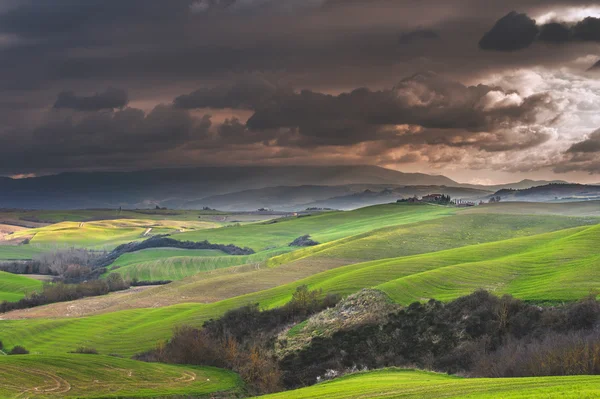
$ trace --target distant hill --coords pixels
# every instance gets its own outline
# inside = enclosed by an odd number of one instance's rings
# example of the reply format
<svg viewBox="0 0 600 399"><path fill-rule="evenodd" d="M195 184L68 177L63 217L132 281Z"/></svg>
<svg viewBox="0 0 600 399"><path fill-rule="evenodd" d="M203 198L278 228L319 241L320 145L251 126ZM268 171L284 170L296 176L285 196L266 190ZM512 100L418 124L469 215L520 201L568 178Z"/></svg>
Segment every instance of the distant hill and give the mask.
<svg viewBox="0 0 600 399"><path fill-rule="evenodd" d="M567 184L568 182L561 180L545 181L547 180L535 180L525 179L515 183L511 183L495 185L482 185L462 184L458 184L462 187L465 187L495 191L506 189L513 189L517 190L526 189L533 187L542 186L550 184Z"/></svg>
<svg viewBox="0 0 600 399"><path fill-rule="evenodd" d="M353 185L330 186L285 186L264 188L208 197L186 203L182 206L189 209L199 209L205 206L227 211L234 210L255 210L262 207L285 211L297 211L315 207L322 208L330 208L343 210L354 209L366 206L394 202L398 199L435 193L447 194L456 197L472 199L484 198L493 192L490 191L467 188L432 185L424 186L404 186L373 184L351 184Z"/></svg>
<svg viewBox="0 0 600 399"><path fill-rule="evenodd" d="M70 173L22 179L0 179L0 207L63 209L101 207L137 207L144 208L159 205L177 208L196 200L211 196L269 187L310 185L333 186L355 184L414 185L418 184L433 185L459 185L455 181L443 176L435 176L418 173L406 173L374 166L289 166L211 167L155 170L128 172L106 172ZM332 196L344 194L340 192L332 192Z"/></svg>
<svg viewBox="0 0 600 399"><path fill-rule="evenodd" d="M565 201L600 200L600 185L588 185L567 183L569 184L549 184L520 190L504 189L498 191L493 195L502 197L502 201L528 201L532 202Z"/></svg>
<svg viewBox="0 0 600 399"><path fill-rule="evenodd" d="M151 208L157 205L170 208L201 208L205 206L225 210L252 210L262 207L284 210L297 210L309 207L327 207L341 209L350 209L389 202L402 197L425 195L436 191L457 198L479 199L501 189L524 189L556 182L526 180L516 183L492 186L461 184L444 176L402 172L369 165L348 166L257 166L209 167L119 172L64 173L55 175L21 179L0 178L0 208L61 209L106 208Z"/></svg>

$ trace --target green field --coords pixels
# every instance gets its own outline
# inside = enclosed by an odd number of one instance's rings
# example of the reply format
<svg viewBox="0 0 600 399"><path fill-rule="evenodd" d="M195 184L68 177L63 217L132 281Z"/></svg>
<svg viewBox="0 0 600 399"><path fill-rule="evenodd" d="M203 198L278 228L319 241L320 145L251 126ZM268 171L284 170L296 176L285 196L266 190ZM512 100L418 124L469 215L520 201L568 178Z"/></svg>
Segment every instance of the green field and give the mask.
<svg viewBox="0 0 600 399"><path fill-rule="evenodd" d="M242 386L238 376L229 371L205 367L178 366L150 363L99 355L73 355L50 356L29 355L21 356L0 356L0 397L51 398L65 397L82 398L146 398L159 396L163 397L178 395L206 395L214 393L239 391Z"/></svg>
<svg viewBox="0 0 600 399"><path fill-rule="evenodd" d="M0 302L5 301L11 301L9 302L17 301L24 297L27 294L40 290L42 286L42 282L25 276L12 274L0 271Z"/></svg>
<svg viewBox="0 0 600 399"><path fill-rule="evenodd" d="M44 252L44 249L36 246L30 245L0 245L0 260L29 260L38 255Z"/></svg>
<svg viewBox="0 0 600 399"><path fill-rule="evenodd" d="M109 266L109 272L117 272L125 278L148 281L165 280L179 280L198 273L246 264L263 262L274 256L284 253L290 250L285 248L261 252L256 254L244 256L232 256L218 250L192 250L164 248L150 249L124 254Z"/></svg>
<svg viewBox="0 0 600 399"><path fill-rule="evenodd" d="M374 398L403 398L426 399L451 398L486 398L490 399L501 398L505 399L530 398L560 398L583 399L600 397L600 376L548 377L522 378L469 379L428 372L396 369L387 369L379 371L355 374L339 378L332 381L301 389L260 397L266 399L351 399Z"/></svg>
<svg viewBox="0 0 600 399"><path fill-rule="evenodd" d="M139 219L117 219L111 220L88 222L74 222L70 221L58 223L43 227L25 230L14 233L11 237L32 236L29 246L45 249L51 249L72 246L93 249L109 250L121 244L146 238L150 235L174 233L183 230L213 228L217 224L205 222L158 221Z"/></svg>
<svg viewBox="0 0 600 399"><path fill-rule="evenodd" d="M82 345L95 347L103 353L115 353L129 355L151 348L156 342L169 336L175 326L183 324L200 325L206 320L219 316L228 310L250 303L258 302L265 307L279 306L288 301L297 286L305 283L314 289L322 288L326 292L349 294L370 286L381 289L401 304L432 298L449 300L481 288L490 289L499 294L509 293L526 300L551 302L575 300L588 295L590 291L599 287L598 270L600 258L596 248L600 238L600 226L574 228L545 234L465 247L435 253L355 264L329 270L286 284L209 304L184 304L148 309L127 310L73 319L40 319L5 321L0 326L0 336L9 344L21 343L31 350L43 353L63 353L73 347ZM230 274L244 281L251 279L254 273L260 276L260 270L247 275ZM203 289L210 290L216 281L208 279Z"/></svg>
<svg viewBox="0 0 600 399"><path fill-rule="evenodd" d="M225 244L233 243L238 246L251 248L258 252L262 250L285 246L298 237L309 233L315 241L323 243L385 227L423 221L454 214L457 209L432 205L424 205L391 204L387 205L374 206L346 212L330 212L308 216L289 218L260 223L185 233L179 234L173 237L180 240L200 241L207 240L212 243Z"/></svg>
<svg viewBox="0 0 600 399"><path fill-rule="evenodd" d="M347 263L413 255L440 251L448 249L518 237L523 237L575 227L600 223L600 218L538 215L482 214L460 214L414 223L374 230L318 246L301 249L287 255L278 257L269 262L271 266L282 264L301 259L305 261L340 259Z"/></svg>
<svg viewBox="0 0 600 399"><path fill-rule="evenodd" d="M270 308L284 305L298 286L305 284L324 293L352 294L363 288L375 288L385 292L396 303L402 304L434 298L447 301L483 288L500 295L506 293L537 303L555 303L577 300L600 290L600 252L600 220L592 207L575 204L571 209L560 203L552 209L570 215L547 214L539 204L523 208L512 204L463 210L430 205L391 204L346 212L335 212L220 228L206 228L193 222L138 220L115 220L89 223L65 222L36 229L32 244L10 247L17 255L26 247L39 249L57 242L91 248L110 248L122 242L141 239L148 226L159 231L171 231L173 238L252 247L260 252L249 256L230 256L218 251L167 249L150 249L122 255L111 267L126 277L144 280L179 280L170 284L130 293L96 312L92 309L83 317L57 317L53 309L68 309L82 301L50 305L34 309L35 318L0 321L0 338L8 348L18 344L26 347L34 355L0 358L0 363L23 359L56 368L79 359L67 353L81 346L94 347L101 356L80 356L86 364L52 374L70 382L72 396L93 397L87 376L95 373L103 378L108 369L98 362L126 360L101 355L116 354L127 357L155 347L156 343L169 338L175 327L185 324L197 326L230 310L251 303ZM593 387L600 382L596 377L585 377L489 380L465 379L423 372L386 370L341 378L332 382L274 396L283 398L442 397L596 397ZM19 276L0 274L0 291L21 295L17 283L2 289L4 282L22 278L38 287L42 283ZM291 248L286 244L305 233L324 244L306 248ZM192 394L177 387L139 389L140 395ZM95 394L110 398L110 380L119 376L107 376ZM121 380L118 385L128 390L138 382ZM25 370L26 364L16 363L11 370ZM163 381L172 381L170 371L165 371ZM100 302L110 297L96 297L89 300ZM116 368L134 370L133 366ZM131 396L127 390L118 394Z"/></svg>

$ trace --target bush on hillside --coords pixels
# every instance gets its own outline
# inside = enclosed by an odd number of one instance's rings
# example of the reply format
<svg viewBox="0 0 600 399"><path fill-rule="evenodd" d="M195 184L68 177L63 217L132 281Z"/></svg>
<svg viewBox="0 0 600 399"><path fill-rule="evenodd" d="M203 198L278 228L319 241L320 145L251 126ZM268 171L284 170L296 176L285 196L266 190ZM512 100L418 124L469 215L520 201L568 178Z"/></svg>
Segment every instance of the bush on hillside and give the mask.
<svg viewBox="0 0 600 399"><path fill-rule="evenodd" d="M99 354L97 350L95 348L87 347L79 347L72 352L70 353L81 354L92 354L96 355Z"/></svg>
<svg viewBox="0 0 600 399"><path fill-rule="evenodd" d="M106 280L94 280L76 284L67 284L63 282L52 283L48 282L44 283L41 293L35 292L16 302L4 302L0 303L0 313L4 313L13 310L30 308L53 303L70 301L88 297L104 295L110 292L124 290L129 288L129 283L123 280L121 276L115 273L111 273Z"/></svg>
<svg viewBox="0 0 600 399"><path fill-rule="evenodd" d="M319 245L319 243L315 241L310 238L310 235L304 235L302 236L297 238L289 244L289 246L302 247L306 247Z"/></svg>
<svg viewBox="0 0 600 399"><path fill-rule="evenodd" d="M329 295L324 297L321 291L309 291L306 286L300 286L295 292L291 301L280 308L261 311L257 303L229 311L220 318L207 321L201 330L186 326L177 328L169 341L161 343L152 351L137 356L138 360L183 364L204 365L231 369L240 374L253 394L277 392L282 389L281 374L277 361L273 355L273 342L277 334L289 324L303 320L306 316L335 305L339 301L338 297Z"/></svg>
<svg viewBox="0 0 600 399"><path fill-rule="evenodd" d="M23 347L18 345L14 347L13 347L11 351L7 354L12 355L22 355L29 354L29 351Z"/></svg>
<svg viewBox="0 0 600 399"><path fill-rule="evenodd" d="M287 354L279 363L286 387L294 387L313 383L328 370L343 370L354 366L371 369L391 366L416 367L451 373L464 373L484 377L511 376L511 355L518 353L510 345L531 345L520 353L529 359L529 366L523 368L519 375L539 375L533 371L540 370L549 373L555 373L549 365L546 369L540 366L543 359L558 356L576 362L587 362L596 352L595 345L600 344L600 336L588 334L600 326L600 304L593 298L565 306L544 308L506 296L499 298L484 291L479 291L446 304L435 300L424 303L416 302L388 316L387 322L366 324L341 330L327 336L316 336L300 350ZM500 362L508 366L489 374L490 367L479 369L479 365ZM585 334L588 352L578 350L585 346L569 335L575 333ZM550 351L552 342L566 347L554 352ZM521 358L519 363L528 364ZM594 369L588 365L587 370Z"/></svg>

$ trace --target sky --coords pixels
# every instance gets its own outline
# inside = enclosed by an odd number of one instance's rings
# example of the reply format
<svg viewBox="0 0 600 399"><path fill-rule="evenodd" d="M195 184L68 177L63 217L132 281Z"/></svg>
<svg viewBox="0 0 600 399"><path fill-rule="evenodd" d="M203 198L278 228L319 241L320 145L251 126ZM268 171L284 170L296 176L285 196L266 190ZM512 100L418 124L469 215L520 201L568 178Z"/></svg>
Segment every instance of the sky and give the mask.
<svg viewBox="0 0 600 399"><path fill-rule="evenodd" d="M565 0L155 0L0 0L0 175L19 177L78 171L121 170L218 165L322 165L371 164L403 171L445 175L458 181L483 184L502 183L528 178L600 183L600 5L589 1Z"/></svg>

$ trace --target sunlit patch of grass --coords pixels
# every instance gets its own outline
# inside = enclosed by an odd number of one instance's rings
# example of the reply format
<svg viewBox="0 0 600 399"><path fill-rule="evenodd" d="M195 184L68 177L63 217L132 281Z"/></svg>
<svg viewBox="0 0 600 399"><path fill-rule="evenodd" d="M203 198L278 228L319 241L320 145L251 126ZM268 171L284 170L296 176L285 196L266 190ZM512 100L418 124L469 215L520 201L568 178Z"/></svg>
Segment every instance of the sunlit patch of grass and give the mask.
<svg viewBox="0 0 600 399"><path fill-rule="evenodd" d="M503 398L566 398L573 399L600 397L600 376L539 377L525 378L463 378L422 371L394 369L386 369L377 371L353 374L309 387L260 397L266 399L336 399L393 398L431 399L446 398L484 398L488 399Z"/></svg>

